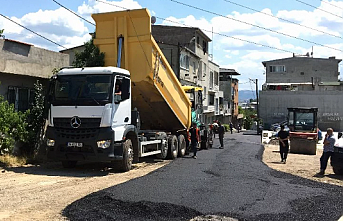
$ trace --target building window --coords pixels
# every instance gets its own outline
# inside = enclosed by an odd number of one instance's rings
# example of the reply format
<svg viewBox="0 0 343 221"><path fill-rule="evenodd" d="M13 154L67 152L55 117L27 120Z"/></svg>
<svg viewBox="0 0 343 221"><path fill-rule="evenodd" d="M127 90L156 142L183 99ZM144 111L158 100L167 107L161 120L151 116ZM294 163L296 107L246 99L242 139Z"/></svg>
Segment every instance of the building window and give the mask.
<svg viewBox="0 0 343 221"><path fill-rule="evenodd" d="M15 110L18 111L25 111L31 108L33 104L34 98L34 91L33 89L17 87L9 86L8 88L7 99L10 104L14 104Z"/></svg>
<svg viewBox="0 0 343 221"><path fill-rule="evenodd" d="M214 72L214 85L218 86L219 84L218 72Z"/></svg>
<svg viewBox="0 0 343 221"><path fill-rule="evenodd" d="M218 115L219 113L219 102L217 97L215 100L215 114Z"/></svg>
<svg viewBox="0 0 343 221"><path fill-rule="evenodd" d="M193 62L193 74L196 75L196 64L197 63Z"/></svg>
<svg viewBox="0 0 343 221"><path fill-rule="evenodd" d="M213 94L209 94L209 105L214 105L215 97L215 95Z"/></svg>
<svg viewBox="0 0 343 221"><path fill-rule="evenodd" d="M209 84L211 90L212 88L213 90L213 73L211 70L210 75L210 86Z"/></svg>
<svg viewBox="0 0 343 221"><path fill-rule="evenodd" d="M207 70L207 66L206 63L203 63L203 75L205 78Z"/></svg>
<svg viewBox="0 0 343 221"><path fill-rule="evenodd" d="M181 54L180 57L180 67L185 69L188 70L189 70L189 56L184 54Z"/></svg>
<svg viewBox="0 0 343 221"><path fill-rule="evenodd" d="M204 54L207 53L207 43L204 39L203 41L203 45L202 46Z"/></svg>
<svg viewBox="0 0 343 221"><path fill-rule="evenodd" d="M284 65L270 65L269 68L269 72L275 72L279 73L282 72L286 72L286 69Z"/></svg>

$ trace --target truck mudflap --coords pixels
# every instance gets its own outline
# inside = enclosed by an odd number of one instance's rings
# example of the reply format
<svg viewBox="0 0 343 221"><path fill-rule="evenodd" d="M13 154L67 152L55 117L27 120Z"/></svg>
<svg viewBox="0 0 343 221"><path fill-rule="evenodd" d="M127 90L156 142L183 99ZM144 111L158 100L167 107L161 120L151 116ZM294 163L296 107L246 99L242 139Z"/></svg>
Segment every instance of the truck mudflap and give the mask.
<svg viewBox="0 0 343 221"><path fill-rule="evenodd" d="M50 143L54 143L54 145L47 145L47 156L49 159L63 161L81 161L104 162L114 161L123 159L123 141L113 142L114 138L114 131L110 127L102 128L89 129L81 131L77 129L71 130L61 129L52 127L48 127L46 134L47 139ZM98 147L98 141L108 141L109 145Z"/></svg>

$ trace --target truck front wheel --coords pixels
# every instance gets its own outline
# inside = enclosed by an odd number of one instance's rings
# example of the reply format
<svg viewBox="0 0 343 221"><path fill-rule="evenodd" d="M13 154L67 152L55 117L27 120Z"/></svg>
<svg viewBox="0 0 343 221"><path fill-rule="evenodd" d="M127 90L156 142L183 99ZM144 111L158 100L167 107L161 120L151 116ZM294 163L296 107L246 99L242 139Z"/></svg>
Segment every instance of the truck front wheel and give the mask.
<svg viewBox="0 0 343 221"><path fill-rule="evenodd" d="M120 162L119 168L122 172L126 172L130 170L131 170L132 167L133 157L134 156L133 149L132 141L129 139L127 139L123 144L123 158Z"/></svg>
<svg viewBox="0 0 343 221"><path fill-rule="evenodd" d="M177 158L178 152L178 140L176 136L174 135L170 135L168 138L168 157L169 159L173 159Z"/></svg>

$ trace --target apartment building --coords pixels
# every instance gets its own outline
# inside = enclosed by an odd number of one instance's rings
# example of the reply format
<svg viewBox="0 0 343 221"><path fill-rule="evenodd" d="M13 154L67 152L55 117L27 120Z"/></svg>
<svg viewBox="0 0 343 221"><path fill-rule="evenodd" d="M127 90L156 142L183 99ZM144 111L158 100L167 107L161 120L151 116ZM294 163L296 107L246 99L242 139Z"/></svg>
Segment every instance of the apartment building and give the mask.
<svg viewBox="0 0 343 221"><path fill-rule="evenodd" d="M238 83L239 83L238 79L232 77L235 76L239 76L240 74L233 69L224 68L220 68L220 79L219 77L220 85L220 90L223 91L223 99L222 103L223 115L222 121L225 123L229 123L231 122L237 125L239 116L238 107Z"/></svg>
<svg viewBox="0 0 343 221"><path fill-rule="evenodd" d="M219 65L209 60L208 44L212 40L198 28L183 27L156 25L152 25L152 34L182 85L189 85L203 87L203 104L204 112L202 121L206 124L210 123L219 118L223 111L220 110L220 103L223 98L223 93L219 89Z"/></svg>
<svg viewBox="0 0 343 221"><path fill-rule="evenodd" d="M315 58L308 56L293 56L293 57L262 62L266 70L266 81L263 85L260 95L259 104L260 116L264 123L264 128L269 128L270 124L283 121L287 119L287 108L292 107L318 107L318 116L319 128L324 130L328 127L332 127L335 131L343 129L343 103L341 99L343 95L343 85L339 78L338 66L341 60L334 57L324 58Z"/></svg>

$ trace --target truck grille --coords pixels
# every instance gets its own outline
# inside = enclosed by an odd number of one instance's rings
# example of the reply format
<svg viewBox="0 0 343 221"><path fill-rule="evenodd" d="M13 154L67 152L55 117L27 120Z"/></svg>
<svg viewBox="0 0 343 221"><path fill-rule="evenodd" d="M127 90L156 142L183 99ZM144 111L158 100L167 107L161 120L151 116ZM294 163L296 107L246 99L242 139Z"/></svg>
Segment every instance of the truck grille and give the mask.
<svg viewBox="0 0 343 221"><path fill-rule="evenodd" d="M101 118L80 118L81 122L81 123L79 128L76 129L90 129L99 128L100 126ZM71 126L71 118L53 118L53 121L55 128L71 129L75 129Z"/></svg>
<svg viewBox="0 0 343 221"><path fill-rule="evenodd" d="M78 129L80 128L74 129L64 129L56 128L56 131L57 137L62 138L70 139L72 141L77 140L88 139L96 137L97 133L98 133L98 129Z"/></svg>

